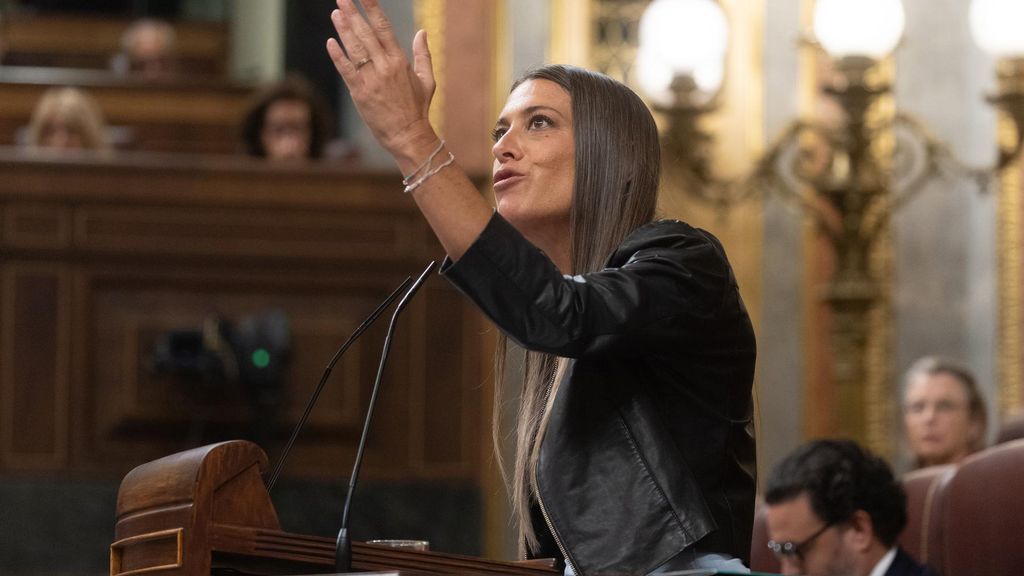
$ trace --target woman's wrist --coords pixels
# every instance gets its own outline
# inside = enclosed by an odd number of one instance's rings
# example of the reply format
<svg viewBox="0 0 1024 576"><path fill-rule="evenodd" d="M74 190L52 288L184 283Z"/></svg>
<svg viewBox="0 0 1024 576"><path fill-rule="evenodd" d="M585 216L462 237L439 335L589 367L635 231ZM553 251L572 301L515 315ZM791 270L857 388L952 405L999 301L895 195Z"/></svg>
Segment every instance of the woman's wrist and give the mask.
<svg viewBox="0 0 1024 576"><path fill-rule="evenodd" d="M410 126L399 140L390 147L390 152L403 175L413 174L439 147L440 139L428 122L423 121L421 126Z"/></svg>

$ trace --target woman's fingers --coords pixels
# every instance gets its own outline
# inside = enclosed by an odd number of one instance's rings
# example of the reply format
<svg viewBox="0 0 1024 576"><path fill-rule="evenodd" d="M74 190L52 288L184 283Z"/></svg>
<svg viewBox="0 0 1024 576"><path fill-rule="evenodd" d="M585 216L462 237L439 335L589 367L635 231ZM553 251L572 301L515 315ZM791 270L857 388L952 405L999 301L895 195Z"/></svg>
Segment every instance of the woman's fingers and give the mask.
<svg viewBox="0 0 1024 576"><path fill-rule="evenodd" d="M338 36L338 47L342 49L343 58L353 63L359 62L370 57L367 51L357 37L352 27L350 18L339 8L331 12L331 21ZM342 5L342 0L337 0L339 7ZM344 74L342 68L338 68L339 73ZM338 67L338 61L334 63Z"/></svg>
<svg viewBox="0 0 1024 576"><path fill-rule="evenodd" d="M355 72L355 66L345 54L337 40L331 37L327 42L327 51L337 71L348 86L349 82L349 75Z"/></svg>
<svg viewBox="0 0 1024 576"><path fill-rule="evenodd" d="M400 46L391 23L380 6L379 0L362 0L362 4L367 14L367 20L372 28L379 42L385 51L389 53L394 53L401 50Z"/></svg>
<svg viewBox="0 0 1024 576"><path fill-rule="evenodd" d="M419 30L415 35L413 43L414 71L422 84L427 98L428 104L432 97L436 86L436 81L433 73L432 64L432 58L427 40L427 35L425 30Z"/></svg>
<svg viewBox="0 0 1024 576"><path fill-rule="evenodd" d="M385 55L385 51L375 32L359 12L355 5L353 0L335 0L341 12L342 20L345 29L351 32L348 39L343 36L342 40L352 62L367 62L373 59L382 59Z"/></svg>
<svg viewBox="0 0 1024 576"><path fill-rule="evenodd" d="M435 86L430 53L424 36L420 33L414 42L415 67L394 39L390 23L381 10L377 0L362 0L367 12L367 20L362 17L351 0L335 0L339 8L330 15L339 39L328 39L326 46L329 56L346 84L355 107L377 140L393 154L403 155L417 137L430 136L432 141L436 139L427 121L430 101Z"/></svg>

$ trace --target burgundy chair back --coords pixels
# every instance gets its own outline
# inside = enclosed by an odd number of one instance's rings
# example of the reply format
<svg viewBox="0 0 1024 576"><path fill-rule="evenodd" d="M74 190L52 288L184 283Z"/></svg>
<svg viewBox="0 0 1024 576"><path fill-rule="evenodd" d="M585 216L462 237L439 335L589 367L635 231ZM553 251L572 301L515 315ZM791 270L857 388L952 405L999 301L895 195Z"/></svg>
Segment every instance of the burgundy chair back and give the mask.
<svg viewBox="0 0 1024 576"><path fill-rule="evenodd" d="M908 522L898 540L900 546L919 562L929 563L929 531L935 530L938 525L938 512L935 507L937 491L948 482L948 477L955 473L955 465L944 465L925 468L907 473L901 481L907 496L907 510Z"/></svg>
<svg viewBox="0 0 1024 576"><path fill-rule="evenodd" d="M932 530L928 540L927 561L944 576L977 575L1014 575L1024 573L1024 440L1017 440L995 446L970 456L961 463L955 472L936 490L933 499L938 511L938 530Z"/></svg>

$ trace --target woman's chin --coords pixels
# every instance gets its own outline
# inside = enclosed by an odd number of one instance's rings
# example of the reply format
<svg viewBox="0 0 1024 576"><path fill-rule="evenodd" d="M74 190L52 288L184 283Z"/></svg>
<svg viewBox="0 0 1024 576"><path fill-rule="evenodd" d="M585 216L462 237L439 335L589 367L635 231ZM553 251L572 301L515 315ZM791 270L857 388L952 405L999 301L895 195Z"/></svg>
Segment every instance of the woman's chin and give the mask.
<svg viewBox="0 0 1024 576"><path fill-rule="evenodd" d="M520 211L516 209L514 203L509 201L506 197L497 198L496 207L496 212L506 220L514 225L517 221L521 220L520 215L521 217Z"/></svg>

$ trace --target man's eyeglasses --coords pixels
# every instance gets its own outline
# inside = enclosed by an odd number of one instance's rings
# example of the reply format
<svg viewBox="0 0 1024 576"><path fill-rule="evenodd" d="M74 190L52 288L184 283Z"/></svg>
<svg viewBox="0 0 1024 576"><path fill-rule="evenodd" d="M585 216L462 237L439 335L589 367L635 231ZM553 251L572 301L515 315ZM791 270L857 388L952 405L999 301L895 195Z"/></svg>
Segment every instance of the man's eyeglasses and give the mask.
<svg viewBox="0 0 1024 576"><path fill-rule="evenodd" d="M771 540L767 543L767 547L779 558L795 557L802 563L804 559L803 552L809 546L822 534L828 529L837 523L833 522L826 524L809 537L798 543L790 541L778 542Z"/></svg>

